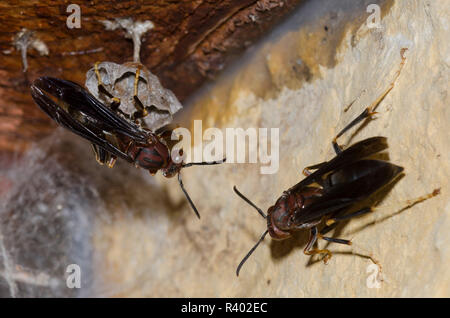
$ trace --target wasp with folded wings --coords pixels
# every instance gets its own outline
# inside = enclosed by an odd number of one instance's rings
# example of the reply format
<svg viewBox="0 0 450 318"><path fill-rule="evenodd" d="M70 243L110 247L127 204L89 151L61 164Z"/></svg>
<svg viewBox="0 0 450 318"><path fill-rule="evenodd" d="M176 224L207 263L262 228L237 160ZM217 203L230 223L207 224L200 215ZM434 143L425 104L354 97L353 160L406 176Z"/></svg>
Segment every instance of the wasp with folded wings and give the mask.
<svg viewBox="0 0 450 318"><path fill-rule="evenodd" d="M269 233L274 240L282 240L292 237L294 232L305 229L310 230L310 238L304 250L305 255L325 254L324 263L328 261L333 254L327 249L313 248L319 238L331 242L350 245L353 243L349 240L323 236L335 227L338 222L359 216L372 211L372 206L367 206L355 210L355 205L362 203L376 192L397 178L402 173L403 168L384 160L372 158L388 147L386 138L380 136L368 138L344 149L337 143L337 139L347 131L365 119L371 117L380 103L394 87L394 80L386 91L381 95L357 117L340 131L333 140L332 143L336 156L328 161L307 167L303 171L305 178L284 192L274 205L265 213L234 187L236 194L258 211L261 216L267 220L267 229L258 241L238 265L236 272L238 276L243 264ZM440 189L435 189L432 193L418 198L407 204L411 206L439 194ZM395 78L397 79L405 62L403 54L406 49L401 49L402 62Z"/></svg>
<svg viewBox="0 0 450 318"><path fill-rule="evenodd" d="M34 81L31 87L31 94L36 104L51 118L59 124L91 142L98 162L112 167L118 157L127 161L154 174L160 169L165 177L169 178L177 175L180 186L196 215L200 218L199 213L185 189L181 177L180 170L194 165L207 165L223 163L225 159L215 162L183 163L181 149L178 158L172 159L171 152L167 144L167 132L161 133L155 133L139 125L135 118L135 114L130 118L118 112L118 105L121 101L114 97L111 105L107 106L98 100L84 88L74 82L50 77L40 77ZM136 104L142 106L136 93L134 97ZM101 83L99 83L99 90L108 93Z"/></svg>

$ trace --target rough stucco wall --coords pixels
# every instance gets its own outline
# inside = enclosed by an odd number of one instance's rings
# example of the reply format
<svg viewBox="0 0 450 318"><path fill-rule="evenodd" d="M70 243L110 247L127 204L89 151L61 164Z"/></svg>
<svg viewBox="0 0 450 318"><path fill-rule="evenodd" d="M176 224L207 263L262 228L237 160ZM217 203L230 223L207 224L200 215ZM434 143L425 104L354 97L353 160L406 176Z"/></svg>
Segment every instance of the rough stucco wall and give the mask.
<svg viewBox="0 0 450 318"><path fill-rule="evenodd" d="M333 1L323 1L309 11L308 7L293 20L300 21L318 7L322 8L312 19L267 43L248 59L250 65L241 67L195 101L192 119L202 119L212 126L231 127L280 127L280 170L275 175L259 175L259 165L227 165L223 167L193 168L183 172L186 185L203 216L201 223L194 219L186 205L181 228L168 224L155 226L154 231L165 237L145 246L165 246L164 252L158 255L158 263L147 269L148 285L135 287L129 295L226 296L288 296L292 297L329 296L450 296L449 247L450 206L448 198L449 160L449 144L447 126L450 118L447 95L449 46L447 41L449 4L445 1L400 1L385 4L380 29L369 30L365 23L342 23L352 15L346 11L347 1L338 9ZM234 184L263 209L267 209L283 191L303 178L300 172L304 167L333 157L331 141L335 134L386 89L394 77L400 62L400 49L408 47L406 64L394 89L377 109L379 115L350 140L351 132L339 141L345 145L375 135L387 136L390 146L390 160L405 167L405 175L385 198L376 213L351 221L342 228L339 237L348 238L373 253L383 266L383 281L380 289L370 289L366 287L368 260L357 256L336 254L326 266L320 262L310 265L310 258L302 254L307 234L299 234L297 239L276 243L267 238L245 265L238 279L233 275L236 265L264 231L265 223L256 212L231 191ZM327 40L324 25L332 32L345 24L344 36L336 50L334 67L326 67L328 59L314 70L309 82L297 81L290 64L300 58L307 63ZM430 192L437 187L443 188L441 195L396 215L404 200ZM182 198L174 182L164 183L172 196ZM332 251L348 251L350 247L331 244ZM365 20L368 15L364 5L359 13ZM360 95L347 112L342 110ZM148 234L147 242L155 240L154 234ZM275 86L274 92L267 93L270 85ZM305 50L310 45L317 50ZM318 36L326 40L315 41ZM365 253L355 247L355 252Z"/></svg>
<svg viewBox="0 0 450 318"><path fill-rule="evenodd" d="M199 222L184 199L175 179L167 180L158 174L155 178L120 161L113 169L98 168L86 142L60 129L55 134L37 145L38 150L30 151L21 164L10 168L6 176L13 181L18 173L23 184L14 186L0 207L2 213L32 214L38 206L66 226L42 241L26 233L37 233L36 228L53 228L47 224L29 228L22 236L9 224L1 224L0 247L8 252L1 254L0 268L33 269L29 274L38 275L39 264L20 257L20 249L26 246L41 258L48 255L43 272L53 262L50 280L37 285L37 280L20 281L16 272L6 273L7 280L0 279L0 294L8 295L15 288L17 295L128 296L228 297L421 296L450 296L450 234L450 203L448 199L449 160L450 146L447 130L449 119L447 87L449 71L448 20L450 9L449 1L382 1L381 29L368 29L364 22L368 15L365 10L370 1L341 1L320 0L309 2L267 41L243 58L243 62L192 101L186 123L203 118L203 127L280 127L280 167L277 174L261 176L259 164L229 164L211 167L194 167L182 172L184 183L203 217ZM395 87L378 108L379 115L355 135L347 134L340 140L340 144L349 144L371 136L380 135L388 137L390 160L405 168L405 176L398 181L375 213L347 222L340 230L338 237L348 238L373 253L383 266L383 281L380 289L371 289L366 286L368 259L337 252L326 266L303 254L308 234L300 233L293 239L281 242L265 240L243 267L240 278L235 277L236 266L265 229L265 223L255 211L232 192L234 184L262 209L268 209L283 191L299 181L304 167L333 157L331 141L335 134L387 88L400 64L400 49L408 47L406 63ZM82 289L68 293L60 276L69 263L79 263L82 269ZM442 188L441 195L397 214L404 200L428 193L438 187ZM37 178L33 173L41 170L49 171L42 181L26 182ZM47 185L55 183L57 198L47 194ZM329 245L333 252L352 250L347 246ZM32 191L40 193L38 198L24 197ZM49 250L51 238L61 243ZM73 254L66 246L83 251ZM346 113L343 109L357 98ZM84 204L77 208L77 199ZM353 251L364 253L355 246Z"/></svg>

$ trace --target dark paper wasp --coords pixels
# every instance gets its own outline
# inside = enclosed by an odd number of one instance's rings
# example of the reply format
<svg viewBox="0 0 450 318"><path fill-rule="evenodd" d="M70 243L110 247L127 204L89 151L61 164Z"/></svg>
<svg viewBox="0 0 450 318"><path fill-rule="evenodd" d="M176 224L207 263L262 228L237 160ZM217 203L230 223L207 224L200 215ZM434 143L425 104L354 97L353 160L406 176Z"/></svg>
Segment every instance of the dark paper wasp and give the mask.
<svg viewBox="0 0 450 318"><path fill-rule="evenodd" d="M225 160L214 162L184 163L182 159L183 154L181 149L173 161L168 145L171 131L164 131L160 133L155 133L139 125L134 119L146 115L138 112L129 118L116 111L120 102L119 98L112 98L113 103L109 107L98 100L84 88L74 82L50 77L39 77L31 86L31 94L36 104L51 118L62 126L91 142L98 162L112 167L118 157L127 161L154 174L160 169L165 177L169 178L177 175L180 186L188 201L198 218L200 214L183 186L180 170L195 165L207 165L223 163ZM111 96L99 81L99 90ZM135 92L134 98L137 104L141 104Z"/></svg>
<svg viewBox="0 0 450 318"><path fill-rule="evenodd" d="M394 85L395 79L386 91L373 103L338 133L332 142L336 156L331 160L307 167L302 171L306 178L284 192L274 205L269 208L266 214L234 187L234 191L244 200L258 211L261 216L267 220L267 229L255 245L248 253L237 267L236 274L238 275L242 266L269 232L272 239L281 240L286 239L292 236L293 232L308 228L311 236L304 250L305 255L325 254L324 260L325 264L333 254L327 249L313 248L319 238L330 242L351 245L352 241L343 239L323 236L328 232L332 230L338 222L362 215L373 210L372 206L366 206L360 209L351 209L358 203L362 203L377 191L393 181L402 173L403 168L387 161L374 159L373 156L388 148L387 139L379 136L366 139L356 143L344 150L337 144L337 139L350 129L365 119L375 114L375 109L392 89ZM420 198L415 201L417 203L439 193L438 189L431 194ZM396 80L405 61L402 49L402 64L396 76Z"/></svg>

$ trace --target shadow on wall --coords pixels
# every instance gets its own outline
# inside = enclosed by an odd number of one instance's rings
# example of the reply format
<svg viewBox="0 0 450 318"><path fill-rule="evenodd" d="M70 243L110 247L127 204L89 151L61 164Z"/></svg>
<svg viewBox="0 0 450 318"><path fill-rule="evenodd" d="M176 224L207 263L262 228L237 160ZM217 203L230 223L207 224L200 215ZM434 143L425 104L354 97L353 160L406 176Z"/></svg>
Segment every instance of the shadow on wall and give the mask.
<svg viewBox="0 0 450 318"><path fill-rule="evenodd" d="M21 158L8 167L2 168L0 175L4 188L1 194L0 217L0 297L56 297L93 296L108 288L94 276L94 268L99 256L94 254L92 243L96 222L111 223L117 218L145 219L159 214L175 218L180 206L174 206L166 193L157 185L149 174L124 162L119 162L114 169L98 166L87 142L61 129L57 129L52 135L34 146ZM71 264L78 264L81 269L81 289L67 287L68 276L67 267Z"/></svg>

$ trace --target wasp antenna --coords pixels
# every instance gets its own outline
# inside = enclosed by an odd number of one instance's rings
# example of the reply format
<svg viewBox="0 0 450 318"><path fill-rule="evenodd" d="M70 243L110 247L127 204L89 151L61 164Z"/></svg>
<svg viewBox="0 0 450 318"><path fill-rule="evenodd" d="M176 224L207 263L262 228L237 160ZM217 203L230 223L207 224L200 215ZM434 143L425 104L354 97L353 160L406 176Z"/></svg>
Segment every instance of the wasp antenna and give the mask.
<svg viewBox="0 0 450 318"><path fill-rule="evenodd" d="M199 165L212 165L221 164L225 162L226 160L226 158L223 159L218 161L210 162L202 162L192 163L184 164L183 163L182 168L192 167L190 166Z"/></svg>
<svg viewBox="0 0 450 318"><path fill-rule="evenodd" d="M257 210L260 215L266 219L267 217L267 215L259 208L252 202L241 193L237 190L236 186L234 186L233 189L238 196L239 196L246 202Z"/></svg>
<svg viewBox="0 0 450 318"><path fill-rule="evenodd" d="M247 254L242 260L239 264L236 271L236 275L239 276L240 269L241 269L243 265L250 256L258 246L264 239L268 232L268 230L266 230L258 241Z"/></svg>
<svg viewBox="0 0 450 318"><path fill-rule="evenodd" d="M178 173L178 180L181 188L187 199L195 213L200 220L200 215L198 211L190 197L184 187L183 184L182 180L181 175L182 174Z"/></svg>

